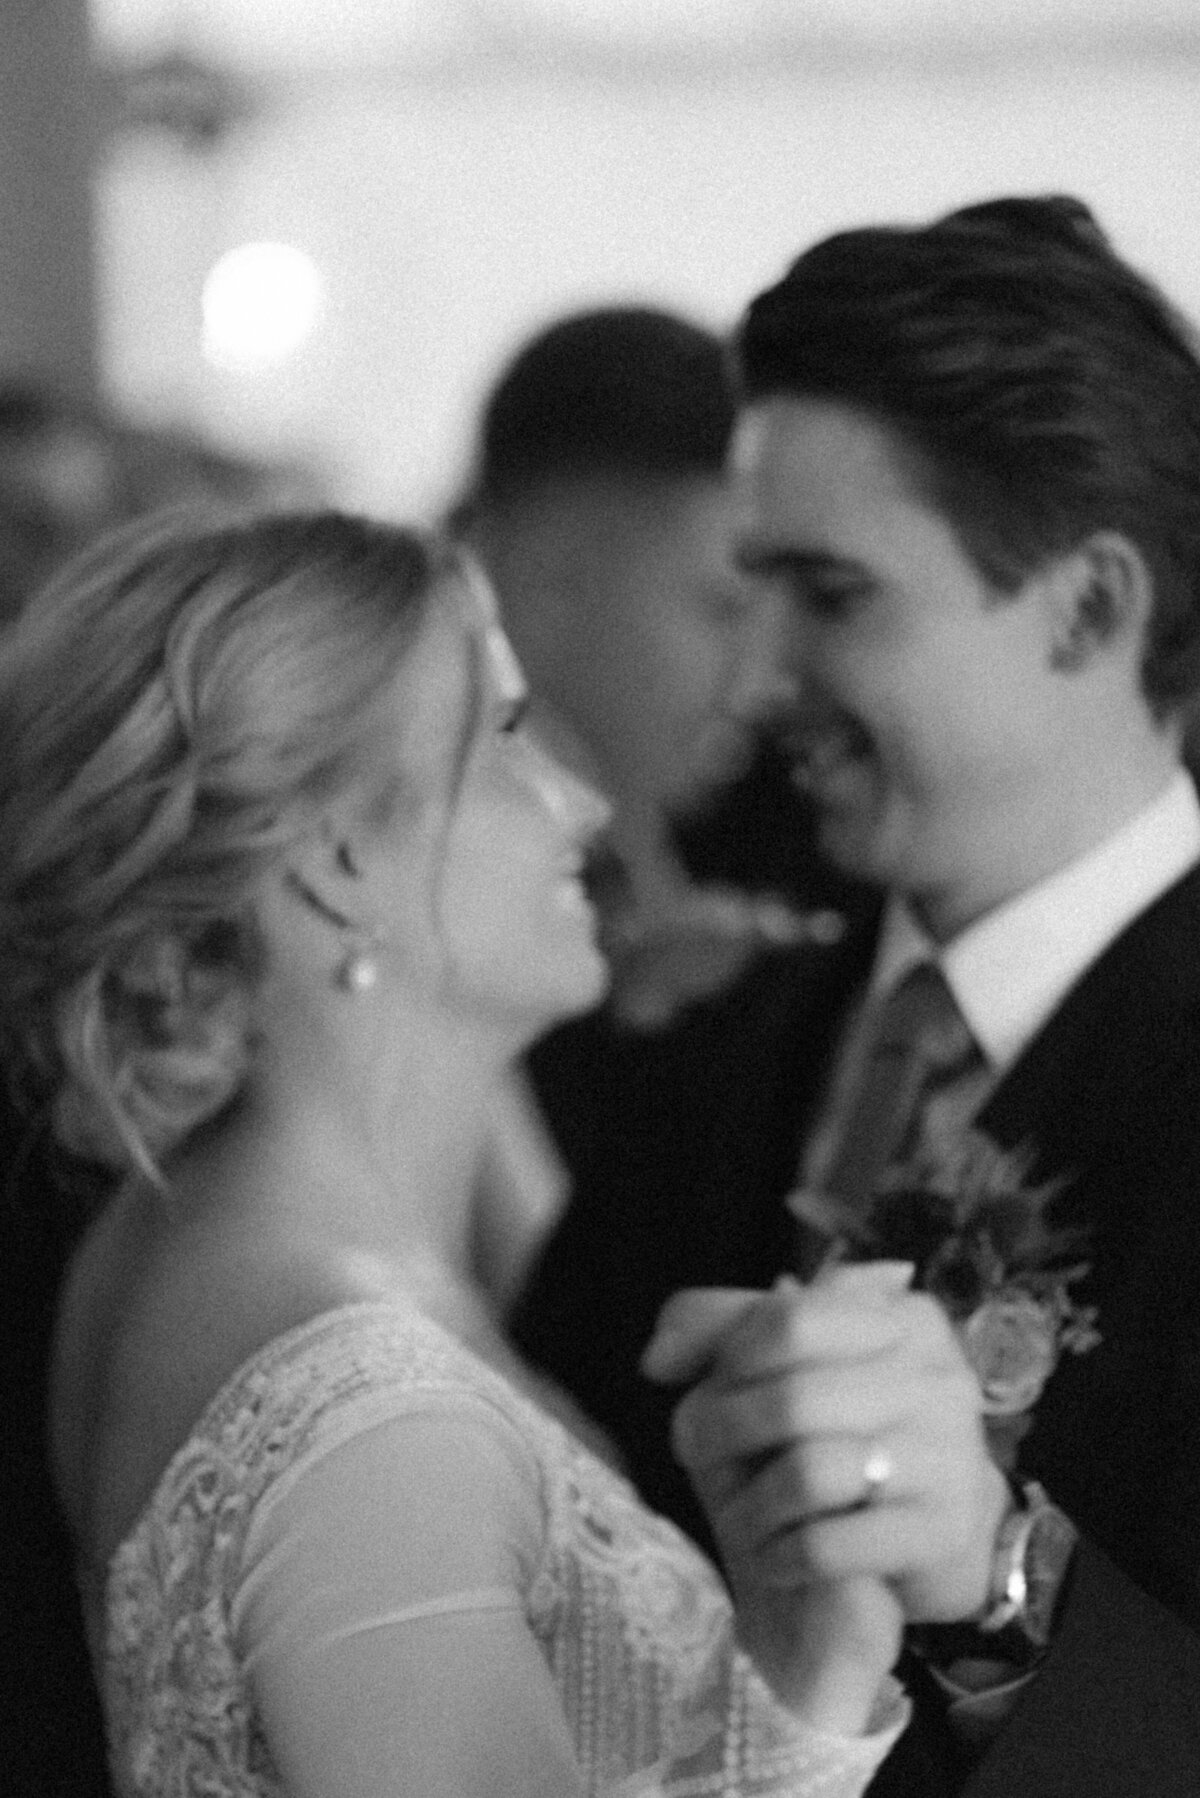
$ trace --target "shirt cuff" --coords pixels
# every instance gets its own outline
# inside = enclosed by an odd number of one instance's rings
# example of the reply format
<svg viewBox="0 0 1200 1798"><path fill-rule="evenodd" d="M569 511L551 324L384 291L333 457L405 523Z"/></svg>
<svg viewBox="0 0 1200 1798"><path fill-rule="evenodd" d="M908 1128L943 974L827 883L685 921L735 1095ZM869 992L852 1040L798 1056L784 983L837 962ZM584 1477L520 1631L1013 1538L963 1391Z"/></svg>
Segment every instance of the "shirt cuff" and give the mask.
<svg viewBox="0 0 1200 1798"><path fill-rule="evenodd" d="M1036 1667L1013 1676L1009 1666L1002 1662L955 1662L948 1671L926 1663L929 1672L948 1699L947 1716L953 1734L968 1755L973 1757L982 1753L995 1737L1012 1712L1025 1689L1037 1675Z"/></svg>

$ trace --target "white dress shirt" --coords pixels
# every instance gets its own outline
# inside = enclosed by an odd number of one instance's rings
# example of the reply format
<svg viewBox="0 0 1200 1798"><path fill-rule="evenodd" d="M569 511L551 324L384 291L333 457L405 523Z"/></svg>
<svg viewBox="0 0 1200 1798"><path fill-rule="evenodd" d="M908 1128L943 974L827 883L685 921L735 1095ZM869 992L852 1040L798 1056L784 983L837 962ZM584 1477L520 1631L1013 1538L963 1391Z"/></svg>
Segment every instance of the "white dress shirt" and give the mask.
<svg viewBox="0 0 1200 1798"><path fill-rule="evenodd" d="M997 907L939 949L898 896L889 901L870 984L872 995L888 993L910 965L931 958L938 963L990 1068L998 1075L1007 1071L1079 979L1123 930L1200 860L1200 799L1190 776L1182 768L1151 803L1101 844L1021 894Z"/></svg>
<svg viewBox="0 0 1200 1798"><path fill-rule="evenodd" d="M799 1187L820 1190L871 1040L877 1009L909 968L928 959L938 964L982 1055L979 1073L931 1099L923 1116L931 1138L941 1140L962 1130L1073 986L1124 929L1200 859L1200 799L1190 776L1181 768L1152 801L1104 842L978 920L945 945L936 945L899 894L889 899L867 991L847 1024L827 1095L805 1148L798 1179Z"/></svg>

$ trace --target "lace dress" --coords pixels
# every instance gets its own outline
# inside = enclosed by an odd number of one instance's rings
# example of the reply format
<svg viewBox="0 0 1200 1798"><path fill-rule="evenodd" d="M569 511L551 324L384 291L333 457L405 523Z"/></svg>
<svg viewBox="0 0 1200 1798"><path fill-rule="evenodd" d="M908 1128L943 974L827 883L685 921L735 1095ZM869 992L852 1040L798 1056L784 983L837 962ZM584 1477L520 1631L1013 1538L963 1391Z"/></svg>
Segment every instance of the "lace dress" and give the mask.
<svg viewBox="0 0 1200 1798"><path fill-rule="evenodd" d="M117 1791L140 1798L285 1798L461 1790L602 1793L622 1798L711 1794L847 1798L862 1791L906 1720L907 1702L893 1688L874 1734L856 1740L814 1733L783 1712L733 1641L730 1606L719 1578L684 1537L647 1511L626 1483L424 1315L403 1305L370 1303L338 1308L267 1344L221 1389L167 1469L139 1521L113 1557L94 1631ZM433 1757L425 1774L413 1743L429 1740Z"/></svg>

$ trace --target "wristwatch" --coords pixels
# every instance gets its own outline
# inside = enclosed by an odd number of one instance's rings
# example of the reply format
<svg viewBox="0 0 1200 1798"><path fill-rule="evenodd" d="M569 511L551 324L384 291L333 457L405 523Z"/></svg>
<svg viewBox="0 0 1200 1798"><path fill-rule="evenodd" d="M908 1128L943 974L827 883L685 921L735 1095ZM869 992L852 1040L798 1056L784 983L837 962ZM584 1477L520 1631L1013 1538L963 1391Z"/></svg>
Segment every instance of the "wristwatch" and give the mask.
<svg viewBox="0 0 1200 1798"><path fill-rule="evenodd" d="M980 1616L968 1622L920 1625L913 1633L914 1644L926 1658L943 1668L958 1660L997 1661L1021 1671L1031 1668L1049 1647L1055 1618L1078 1537L1074 1524L1049 1498L1038 1482L1030 1481L1018 1487L997 1531L988 1596Z"/></svg>

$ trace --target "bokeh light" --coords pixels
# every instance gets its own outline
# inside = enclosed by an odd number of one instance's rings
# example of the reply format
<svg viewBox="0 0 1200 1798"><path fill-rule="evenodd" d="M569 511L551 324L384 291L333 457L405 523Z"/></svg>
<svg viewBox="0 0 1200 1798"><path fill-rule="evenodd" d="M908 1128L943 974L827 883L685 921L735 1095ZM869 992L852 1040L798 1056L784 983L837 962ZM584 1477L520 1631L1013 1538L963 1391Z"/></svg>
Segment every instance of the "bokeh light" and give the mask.
<svg viewBox="0 0 1200 1798"><path fill-rule="evenodd" d="M256 241L239 246L221 256L205 280L202 297L203 336L202 346L205 359L218 368L247 373L275 368L292 356L313 333L323 306L323 282L319 268L307 253L288 244Z"/></svg>

